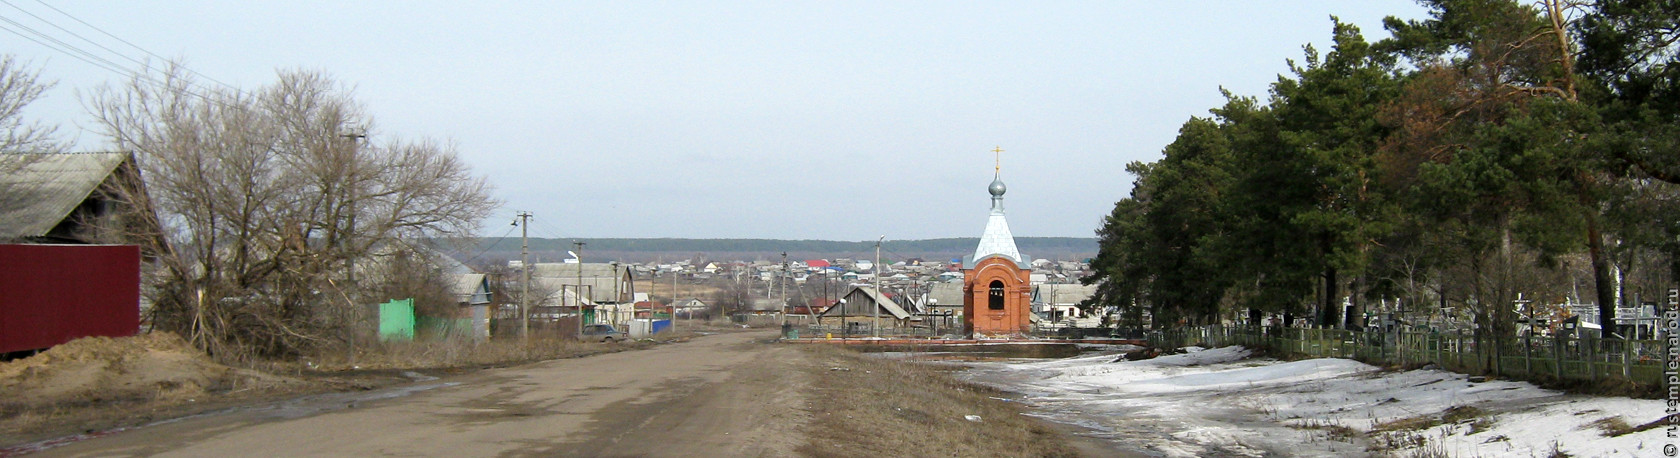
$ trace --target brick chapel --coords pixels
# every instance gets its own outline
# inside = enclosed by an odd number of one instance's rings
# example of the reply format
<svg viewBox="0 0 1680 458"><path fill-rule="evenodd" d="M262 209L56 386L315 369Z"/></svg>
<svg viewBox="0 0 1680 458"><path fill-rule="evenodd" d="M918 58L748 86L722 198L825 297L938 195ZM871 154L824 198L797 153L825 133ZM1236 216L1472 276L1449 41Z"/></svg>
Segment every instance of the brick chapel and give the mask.
<svg viewBox="0 0 1680 458"><path fill-rule="evenodd" d="M1007 188L997 174L988 188L992 201L990 213L984 231L974 254L965 258L963 263L964 285L963 317L965 334L976 338L1025 336L1030 330L1030 297L1031 293L1030 274L1025 257L1020 254L1005 219L1002 201Z"/></svg>

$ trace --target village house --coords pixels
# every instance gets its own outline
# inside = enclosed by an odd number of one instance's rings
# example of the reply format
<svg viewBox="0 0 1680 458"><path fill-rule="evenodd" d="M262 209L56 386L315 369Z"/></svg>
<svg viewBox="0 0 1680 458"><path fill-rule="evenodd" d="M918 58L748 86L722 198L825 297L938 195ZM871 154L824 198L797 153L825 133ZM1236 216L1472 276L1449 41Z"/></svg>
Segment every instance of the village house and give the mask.
<svg viewBox="0 0 1680 458"><path fill-rule="evenodd" d="M131 336L140 330L142 308L141 282L146 260L168 249L143 185L135 157L130 153L71 153L37 154L5 153L0 154L0 259L0 288L6 319L0 319L0 354L44 349L83 336Z"/></svg>
<svg viewBox="0 0 1680 458"><path fill-rule="evenodd" d="M19 243L138 243L146 253L156 253L165 245L162 233L145 192L138 163L132 153L64 153L40 154L0 153L0 202L0 241Z"/></svg>

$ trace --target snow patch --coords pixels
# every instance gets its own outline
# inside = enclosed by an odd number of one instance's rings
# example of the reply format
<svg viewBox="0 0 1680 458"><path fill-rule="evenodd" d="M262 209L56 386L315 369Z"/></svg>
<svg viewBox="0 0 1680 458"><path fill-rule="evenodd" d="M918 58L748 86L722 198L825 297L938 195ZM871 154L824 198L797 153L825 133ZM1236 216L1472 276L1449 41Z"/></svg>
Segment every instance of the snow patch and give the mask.
<svg viewBox="0 0 1680 458"><path fill-rule="evenodd" d="M1163 456L1329 456L1364 455L1375 449L1404 455L1430 448L1455 456L1547 456L1554 448L1574 456L1660 456L1664 446L1680 442L1667 439L1663 427L1606 438L1606 424L1636 427L1664 418L1664 401L1564 394L1527 383L1497 380L1472 384L1465 375L1433 369L1387 371L1352 360L1328 358L1286 362L1268 358L1249 359L1251 352L1241 347L1221 347L1136 361L1116 361L1116 352L1045 361L978 363L964 374L968 379L1027 394L1027 403L1045 418L1095 429L1094 434L1114 440L1118 448Z"/></svg>

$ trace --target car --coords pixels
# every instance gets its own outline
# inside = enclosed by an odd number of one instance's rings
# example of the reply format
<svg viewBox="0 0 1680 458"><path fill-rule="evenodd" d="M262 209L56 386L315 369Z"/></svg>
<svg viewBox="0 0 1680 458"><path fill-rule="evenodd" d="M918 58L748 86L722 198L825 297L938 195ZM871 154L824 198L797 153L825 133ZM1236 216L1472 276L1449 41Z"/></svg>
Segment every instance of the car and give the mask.
<svg viewBox="0 0 1680 458"><path fill-rule="evenodd" d="M618 330L610 324L588 324L583 327L581 340L600 342L605 342L622 341L627 339L627 335L623 332Z"/></svg>

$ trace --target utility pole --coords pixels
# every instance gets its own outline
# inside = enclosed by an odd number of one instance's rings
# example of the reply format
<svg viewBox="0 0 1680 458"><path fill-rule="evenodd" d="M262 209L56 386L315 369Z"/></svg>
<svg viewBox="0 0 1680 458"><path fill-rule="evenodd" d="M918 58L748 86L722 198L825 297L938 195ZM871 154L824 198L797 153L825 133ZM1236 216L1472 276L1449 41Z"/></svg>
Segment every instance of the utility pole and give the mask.
<svg viewBox="0 0 1680 458"><path fill-rule="evenodd" d="M575 255L578 261L577 277L578 281L577 287L574 291L574 296L576 307L578 320L577 333L578 338L582 339L584 317L583 308L584 299L582 295L584 290L583 285L583 263L581 259L581 254L586 243L579 241L574 241Z"/></svg>
<svg viewBox="0 0 1680 458"><path fill-rule="evenodd" d="M613 283L614 287L613 291L614 315L616 316L617 311L621 310L623 299L622 291L619 283L620 277L618 273L619 262L614 260L611 264L613 271L614 281ZM609 323L617 325L619 323L613 323L609 319Z"/></svg>
<svg viewBox="0 0 1680 458"><path fill-rule="evenodd" d="M521 328L520 334L522 342L528 341L529 327L529 288L530 278L528 258L528 220L532 215L528 212L521 211L515 216L519 219L512 224L520 226L522 243L521 250L521 277L522 275L520 302Z"/></svg>
<svg viewBox="0 0 1680 458"><path fill-rule="evenodd" d="M670 330L674 333L676 329L677 313L676 309L679 272L674 269L672 273L672 294L670 302L670 321L671 319ZM650 320L652 312L654 311L650 310Z"/></svg>
<svg viewBox="0 0 1680 458"><path fill-rule="evenodd" d="M782 269L780 279L781 293L781 297L779 309L781 315L781 319L785 337L787 328L789 324L787 317L787 300L786 287L788 271L787 253L785 251L781 253L782 259Z"/></svg>
<svg viewBox="0 0 1680 458"><path fill-rule="evenodd" d="M880 277L880 257L881 245L884 240L884 234L878 240L876 245L875 260L872 266L874 271L874 287L877 299L883 297L881 289L882 281ZM872 309L872 329L874 337L879 338L880 336L878 315L880 307L880 303L874 303Z"/></svg>

